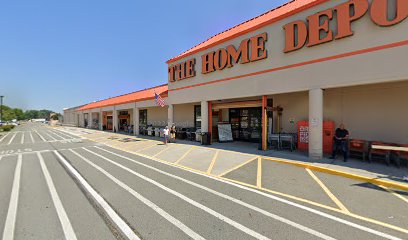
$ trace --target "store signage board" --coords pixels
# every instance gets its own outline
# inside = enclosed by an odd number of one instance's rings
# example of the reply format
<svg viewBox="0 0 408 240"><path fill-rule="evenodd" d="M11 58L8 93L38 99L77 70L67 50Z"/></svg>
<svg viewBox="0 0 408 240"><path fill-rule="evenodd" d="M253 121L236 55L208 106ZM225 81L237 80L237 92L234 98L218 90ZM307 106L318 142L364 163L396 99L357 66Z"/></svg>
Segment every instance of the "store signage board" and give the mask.
<svg viewBox="0 0 408 240"><path fill-rule="evenodd" d="M219 142L231 142L233 141L232 132L231 124L218 124L218 128Z"/></svg>
<svg viewBox="0 0 408 240"><path fill-rule="evenodd" d="M299 50L305 47L311 47L347 37L353 36L352 23L358 20L368 13L372 22L381 27L388 27L400 23L408 17L408 0L395 0L395 9L389 9L391 4L388 4L389 0L372 0L370 5L369 0L351 0L334 7L309 16L304 20L299 20L291 22L283 26L283 30L285 39L285 47L282 52L287 53ZM247 64L268 58L268 52L266 44L268 40L268 33L265 32L242 40L238 46L231 45L206 53L201 56L201 74L208 74L217 71L221 71L226 68L231 68L237 64ZM169 82L174 82L194 77L196 76L196 59L192 58L182 62L172 65L168 67L169 78Z"/></svg>

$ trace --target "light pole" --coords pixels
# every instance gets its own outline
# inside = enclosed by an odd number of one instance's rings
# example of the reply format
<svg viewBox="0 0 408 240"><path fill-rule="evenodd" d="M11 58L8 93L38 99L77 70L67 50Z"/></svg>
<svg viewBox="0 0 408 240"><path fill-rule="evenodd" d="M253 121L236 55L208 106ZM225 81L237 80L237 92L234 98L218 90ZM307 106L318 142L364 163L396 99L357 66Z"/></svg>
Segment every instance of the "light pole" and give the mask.
<svg viewBox="0 0 408 240"><path fill-rule="evenodd" d="M0 124L2 122L3 112L2 110L3 106L3 100L4 96L0 96Z"/></svg>

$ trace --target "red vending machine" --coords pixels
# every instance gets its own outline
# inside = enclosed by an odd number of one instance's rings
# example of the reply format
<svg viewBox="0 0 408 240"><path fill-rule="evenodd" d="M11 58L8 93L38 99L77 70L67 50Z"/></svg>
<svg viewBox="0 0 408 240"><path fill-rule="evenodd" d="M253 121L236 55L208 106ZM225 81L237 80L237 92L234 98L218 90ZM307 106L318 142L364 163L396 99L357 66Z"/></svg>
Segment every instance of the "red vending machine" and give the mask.
<svg viewBox="0 0 408 240"><path fill-rule="evenodd" d="M335 123L332 121L324 121L323 124L323 152L327 154L331 154L333 147L333 140L335 129ZM307 121L299 121L298 124L298 149L301 151L308 151L309 137L309 122Z"/></svg>

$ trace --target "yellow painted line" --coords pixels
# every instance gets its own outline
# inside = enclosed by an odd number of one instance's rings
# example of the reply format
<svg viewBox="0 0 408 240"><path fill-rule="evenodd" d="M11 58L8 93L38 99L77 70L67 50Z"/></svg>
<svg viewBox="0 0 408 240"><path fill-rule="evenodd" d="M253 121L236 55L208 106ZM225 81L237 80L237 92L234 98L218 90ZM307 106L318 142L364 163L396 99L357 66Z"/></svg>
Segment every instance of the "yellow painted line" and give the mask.
<svg viewBox="0 0 408 240"><path fill-rule="evenodd" d="M178 163L184 159L195 147L196 146L193 146L183 154L182 157L179 158L174 164L178 165Z"/></svg>
<svg viewBox="0 0 408 240"><path fill-rule="evenodd" d="M286 197L316 206L346 215L347 216L351 217L367 222L371 223L388 228L394 230L404 233L408 234L408 229L406 229L393 225L386 223L373 219L365 217L352 213L348 213L336 208L335 208L311 201L293 196L268 189L264 188L258 188L257 186L230 179L222 177L218 177L221 179L249 187L256 189L265 191L274 194Z"/></svg>
<svg viewBox="0 0 408 240"><path fill-rule="evenodd" d="M342 211L338 209L333 207L322 204L312 201L298 197L283 193L275 191L265 188L259 188L255 185L250 184L227 178L223 177L219 177L220 179L231 182L236 183L242 185L260 190L271 193L277 195L285 197L290 199L309 204L315 206L330 210L337 212L341 212Z"/></svg>
<svg viewBox="0 0 408 240"><path fill-rule="evenodd" d="M217 159L219 154L220 150L216 150L216 151L208 168L206 173L210 175Z"/></svg>
<svg viewBox="0 0 408 240"><path fill-rule="evenodd" d="M393 182L376 178L372 178L355 174L323 167L316 166L311 164L298 162L275 158L265 157L264 160L287 164L299 167L305 168L316 171L339 176L356 180L363 182L368 182L376 185L380 185L385 186L389 188L397 189L401 190L408 191L408 184Z"/></svg>
<svg viewBox="0 0 408 240"><path fill-rule="evenodd" d="M324 191L338 207L343 211L350 213L350 212L341 202L327 187L310 169L306 169L306 170L310 175L319 185Z"/></svg>
<svg viewBox="0 0 408 240"><path fill-rule="evenodd" d="M260 157L258 157L258 161L257 174L257 180L256 185L258 188L262 188L262 158Z"/></svg>
<svg viewBox="0 0 408 240"><path fill-rule="evenodd" d="M140 152L144 150L146 150L155 146L158 146L158 143L155 143L151 145L143 148L136 151L134 152Z"/></svg>
<svg viewBox="0 0 408 240"><path fill-rule="evenodd" d="M257 186L241 182L223 177L212 175L210 176L222 179L226 181L232 182L263 191L282 196L302 202L329 210L343 214L347 216L371 223L388 228L394 230L404 233L408 234L408 229L406 229L386 223L376 220L369 218L364 217L353 213L347 213L339 209L328 206L318 203L297 197L264 188L258 188ZM178 168L187 170L193 172L208 175L207 173L199 170L194 169L173 163L143 154L130 152L131 151L124 151L126 152L150 159L154 161L161 162ZM250 160L255 160L255 158Z"/></svg>
<svg viewBox="0 0 408 240"><path fill-rule="evenodd" d="M384 186L380 185L378 186L384 189L395 196L399 198L407 203L408 203L408 199L399 194L392 190Z"/></svg>
<svg viewBox="0 0 408 240"><path fill-rule="evenodd" d="M175 146L179 146L177 145L170 144L166 146L167 147L163 149L151 157L153 157L153 158L158 156L168 150L174 147Z"/></svg>
<svg viewBox="0 0 408 240"><path fill-rule="evenodd" d="M253 158L252 158L232 168L218 175L218 177L221 177L237 169L238 169L251 162L258 158L258 156Z"/></svg>

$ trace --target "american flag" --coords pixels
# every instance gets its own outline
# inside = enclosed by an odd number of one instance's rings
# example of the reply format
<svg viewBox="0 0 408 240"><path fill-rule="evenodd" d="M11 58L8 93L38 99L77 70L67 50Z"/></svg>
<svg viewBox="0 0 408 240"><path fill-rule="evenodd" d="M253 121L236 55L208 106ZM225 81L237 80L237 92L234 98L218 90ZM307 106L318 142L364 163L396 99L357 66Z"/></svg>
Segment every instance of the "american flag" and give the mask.
<svg viewBox="0 0 408 240"><path fill-rule="evenodd" d="M161 97L160 95L155 92L155 98L156 104L162 107L166 106L165 105L165 102L164 101Z"/></svg>

